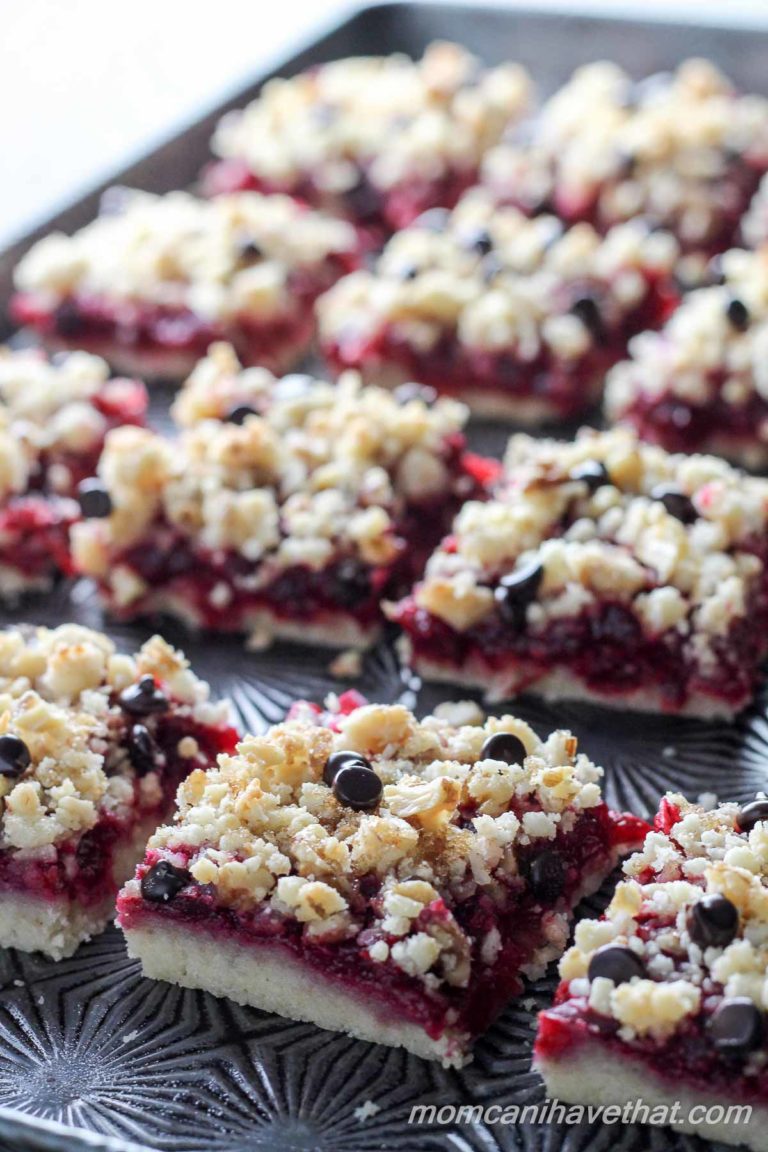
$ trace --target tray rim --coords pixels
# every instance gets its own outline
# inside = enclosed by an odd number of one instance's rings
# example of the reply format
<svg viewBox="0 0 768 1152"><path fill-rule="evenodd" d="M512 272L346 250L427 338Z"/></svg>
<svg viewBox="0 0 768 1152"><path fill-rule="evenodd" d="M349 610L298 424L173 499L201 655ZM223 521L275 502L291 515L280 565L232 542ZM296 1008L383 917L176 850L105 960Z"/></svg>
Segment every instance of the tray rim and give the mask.
<svg viewBox="0 0 768 1152"><path fill-rule="evenodd" d="M133 155L120 169L92 184L87 182L45 216L0 248L0 342L15 330L5 314L3 299L11 270L25 250L53 228L66 226L67 217L82 212L91 213L103 191L115 184L128 181L136 168L161 155L167 148L233 107L240 107L250 92L281 73L295 71L302 58L322 45L325 40L377 14L393 14L402 8L431 8L513 15L520 20L533 19L554 24L564 19L605 24L637 23L649 27L675 27L682 30L701 28L768 35L768 7L763 17L757 12L712 13L708 8L698 13L671 0L664 9L647 11L640 0L623 0L610 12L585 0L572 8L559 3L541 10L530 0L482 0L477 4L454 0L382 0L372 3L342 3L326 19L314 20L279 50L269 54L250 78L242 74L231 88L225 88L219 99L190 116L180 118L159 136L148 140L147 149ZM156 1152L151 1145L91 1131L0 1105L0 1141L20 1139L31 1152L60 1152L65 1148L78 1152Z"/></svg>

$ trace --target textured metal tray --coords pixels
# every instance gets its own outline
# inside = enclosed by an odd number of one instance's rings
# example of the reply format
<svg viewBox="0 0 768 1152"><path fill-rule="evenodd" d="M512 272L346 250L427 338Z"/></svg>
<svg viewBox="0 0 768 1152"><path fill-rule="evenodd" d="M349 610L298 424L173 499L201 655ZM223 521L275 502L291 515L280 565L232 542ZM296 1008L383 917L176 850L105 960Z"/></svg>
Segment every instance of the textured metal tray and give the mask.
<svg viewBox="0 0 768 1152"><path fill-rule="evenodd" d="M58 965L30 955L0 951L0 1152L91 1148L106 1152L236 1152L262 1148L282 1152L373 1152L382 1149L422 1152L448 1148L468 1152L601 1150L691 1152L706 1145L665 1131L600 1126L492 1126L477 1122L451 1126L408 1126L413 1104L524 1104L543 1100L542 1083L529 1067L536 1009L548 1002L555 980L553 972L508 1008L480 1044L469 1068L449 1072L396 1050L373 1046L193 992L142 980L117 931L112 929ZM417 55L433 37L457 38L491 62L513 56L528 65L545 91L564 80L577 63L612 57L638 76L669 67L690 53L710 55L746 87L768 91L764 62L768 38L745 29L695 28L681 24L538 14L516 10L391 4L362 11L287 62L279 71L286 76L309 64L353 53L404 50ZM592 757L605 768L608 801L648 815L667 788L745 800L768 782L768 691L731 727L688 720L655 720L593 708L520 701L514 709L544 732L558 725L572 728ZM218 694L231 696L244 729L259 729L279 718L297 696L319 699L341 686L327 673L328 653L281 646L264 655L247 654L235 641L188 636L171 625L164 633L184 649ZM207 141L221 107L114 180L159 191L189 184L207 157ZM54 624L70 618L105 629L127 648L142 642L151 629L106 625L88 587L79 585L27 604L21 614L0 613L0 624L19 618ZM358 688L377 701L403 700L423 711L451 695L449 690L421 689L403 676L388 643L369 654ZM54 227L75 228L93 217L98 190L0 256L0 311L4 312L13 262L36 236ZM478 425L470 430L475 448L498 453L505 441L504 429ZM153 396L153 420L164 425L170 393L160 390ZM257 91L264 77L226 106L239 106ZM370 1100L378 1110L361 1122L354 1112Z"/></svg>

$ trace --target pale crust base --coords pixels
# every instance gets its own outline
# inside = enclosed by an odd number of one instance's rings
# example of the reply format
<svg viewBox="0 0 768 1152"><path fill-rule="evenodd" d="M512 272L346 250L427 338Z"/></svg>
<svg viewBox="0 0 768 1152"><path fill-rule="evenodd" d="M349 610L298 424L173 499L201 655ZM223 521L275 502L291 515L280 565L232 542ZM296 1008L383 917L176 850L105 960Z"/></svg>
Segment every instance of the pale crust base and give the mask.
<svg viewBox="0 0 768 1152"><path fill-rule="evenodd" d="M31 578L12 566L0 563L0 599L8 605L13 605L27 595L44 593L50 591L54 582L54 576L46 575Z"/></svg>
<svg viewBox="0 0 768 1152"><path fill-rule="evenodd" d="M421 1027L408 1021L393 1019L393 1014L325 976L279 948L266 944L250 945L224 939L200 929L160 920L138 927L124 928L130 957L140 959L144 976L194 988L291 1019L309 1022L326 1029L343 1032L363 1040L403 1048L422 1058L440 1061L446 1067L459 1067L471 1060L471 1036L448 1029L435 1041ZM539 979L550 963L561 955L569 939L570 913L582 899L596 891L615 866L619 853L615 851L604 867L588 875L572 900L570 910L552 914L547 940L541 943L521 971L527 979Z"/></svg>
<svg viewBox="0 0 768 1152"><path fill-rule="evenodd" d="M47 899L21 890L9 889L0 891L0 947L18 949L25 952L40 951L56 961L72 955L80 944L103 931L115 914L115 898L117 890L132 875L143 856L147 840L161 821L163 815L155 814L136 825L130 837L116 847L113 863L114 892L94 906L84 907L72 900L62 897Z"/></svg>
<svg viewBox="0 0 768 1152"><path fill-rule="evenodd" d="M629 693L615 694L602 694L589 688L576 676L564 669L558 669L528 682L523 670L519 667L497 673L490 672L482 660L476 658L466 661L459 670L435 661L411 658L406 654L406 662L424 681L449 683L462 687L480 689L487 704L513 699L524 692L548 701L569 700L593 703L612 708L640 712L657 713L710 720L719 719L731 722L739 710L725 702L701 693L693 693L680 709L670 710L658 689L638 688Z"/></svg>
<svg viewBox="0 0 768 1152"><path fill-rule="evenodd" d="M550 1060L535 1058L534 1066L544 1079L549 1097L581 1105L621 1105L640 1100L651 1109L660 1105L671 1106L680 1101L680 1117L688 1117L692 1108L737 1105L737 1101L706 1094L696 1089L671 1081L662 1081L641 1063L619 1054L613 1049L607 1051L598 1043L587 1041L574 1048L572 1053L563 1058ZM749 1122L690 1122L686 1119L674 1125L674 1130L733 1145L743 1145L755 1152L768 1152L768 1105L754 1106Z"/></svg>
<svg viewBox="0 0 768 1152"><path fill-rule="evenodd" d="M524 427L535 427L555 421L562 422L564 418L560 408L542 397L521 397L506 393L500 389L467 387L446 393L466 404L474 415L488 419L499 419ZM371 361L358 368L364 383L392 389L406 383L421 382L399 365L389 362L375 362ZM598 376L583 387L581 412L586 412L597 403L601 395L603 376ZM564 419L576 419L579 413L575 414Z"/></svg>
<svg viewBox="0 0 768 1152"><path fill-rule="evenodd" d="M347 614L327 612L311 622L285 620L264 607L247 612L242 620L229 631L247 635L246 645L253 650L266 650L274 640L316 645L333 649L368 649L377 641L382 631L379 624L363 627ZM182 622L191 631L202 631L205 626L204 619L193 604L181 596L159 589L154 592L150 590L141 597L141 608L137 615L167 614ZM132 618L122 612L121 618ZM110 602L106 599L107 609Z"/></svg>

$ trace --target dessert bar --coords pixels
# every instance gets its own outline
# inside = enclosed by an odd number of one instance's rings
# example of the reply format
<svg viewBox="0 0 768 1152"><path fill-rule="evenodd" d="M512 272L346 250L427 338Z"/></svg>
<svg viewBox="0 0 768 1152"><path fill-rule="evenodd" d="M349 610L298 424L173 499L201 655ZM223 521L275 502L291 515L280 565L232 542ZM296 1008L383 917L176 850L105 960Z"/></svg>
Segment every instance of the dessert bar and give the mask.
<svg viewBox="0 0 768 1152"><path fill-rule="evenodd" d="M134 380L109 378L106 362L84 353L62 354L50 362L38 351L0 348L0 595L6 602L28 592L48 590L57 574L69 571L68 528L80 513L74 497L79 496L87 508L92 501L89 491L106 434L110 429L125 424L143 424L146 415L147 395L143 384Z"/></svg>
<svg viewBox="0 0 768 1152"><path fill-rule="evenodd" d="M574 416L589 409L600 396L605 371L625 355L629 338L641 330L661 326L678 300L672 276L678 248L670 234L650 232L642 221L620 225L603 238L587 223L568 230L551 215L529 220L513 207L498 207L486 190L468 192L452 213L432 210L391 240L373 271L358 271L341 280L318 304L321 343L326 356L335 369L360 368L368 380L391 385L413 379L463 399L478 414L508 418L525 425Z"/></svg>
<svg viewBox="0 0 768 1152"><path fill-rule="evenodd" d="M625 862L625 876L603 918L578 923L574 944L560 963L561 982L554 1006L540 1014L534 1061L553 1097L582 1104L621 1105L640 1100L652 1117L677 1106L679 1130L764 1152L768 1144L768 1023L766 1019L766 980L768 924L768 801L763 794L743 807L730 803L708 811L675 795L667 795L642 850ZM745 1105L749 1119L728 1123L728 1108Z"/></svg>
<svg viewBox="0 0 768 1152"><path fill-rule="evenodd" d="M211 704L207 685L194 675L183 656L156 635L133 656L119 654L106 636L71 623L54 629L19 626L0 631L0 946L42 951L55 960L71 954L83 940L102 930L113 914L116 893L141 858L149 834L167 817L180 781L193 770L209 767L220 752L231 752L237 741L226 704Z"/></svg>
<svg viewBox="0 0 768 1152"><path fill-rule="evenodd" d="M608 419L630 423L642 438L676 452L712 451L750 468L765 468L768 463L768 247L755 253L732 249L717 259L718 284L691 292L661 331L640 334L630 343L630 359L614 367L607 380L605 403Z"/></svg>
<svg viewBox="0 0 768 1152"><path fill-rule="evenodd" d="M104 356L117 369L152 378L178 379L188 373L214 340L231 340L245 363L258 363L275 370L289 368L306 353L314 334L313 304L316 297L356 264L357 237L351 225L316 214L287 197L244 193L206 202L181 191L161 196L115 188L104 196L100 217L71 237L54 232L37 243L22 259L15 272L16 292L11 305L14 321L35 330L49 347L80 347Z"/></svg>
<svg viewBox="0 0 768 1152"><path fill-rule="evenodd" d="M320 65L291 78L274 78L247 108L229 114L221 121L212 143L219 159L205 173L204 186L210 195L244 189L289 193L321 209L354 221L374 241L410 223L421 212L435 206L452 206L477 176L480 160L489 147L497 143L506 127L527 109L531 87L526 71L512 63L489 69L456 44L434 43L417 63L402 55L343 59Z"/></svg>
<svg viewBox="0 0 768 1152"><path fill-rule="evenodd" d="M643 216L652 224L672 231L686 252L712 253L726 250L738 240L740 221L768 165L768 100L756 95L740 95L711 62L693 58L682 63L674 74L660 73L635 83L619 66L604 61L577 69L570 81L550 99L522 138L502 143L487 155L482 177L494 193L532 215L546 210L569 222L588 221L602 232L622 221Z"/></svg>
<svg viewBox="0 0 768 1152"><path fill-rule="evenodd" d="M406 586L419 571L465 497L484 493L485 476L495 467L464 452L465 408L452 400L437 400L412 388L398 394L363 386L353 373L333 385L302 375L276 380L263 370L242 371L231 348L219 345L197 369L174 407L183 431L176 441L138 429L123 428L109 435L99 471L105 507L73 531L73 554L78 571L95 579L111 612L123 619L163 612L177 616L194 628L247 632L253 645L262 646L273 637L345 647L370 645L381 629L380 598Z"/></svg>
<svg viewBox="0 0 768 1152"><path fill-rule="evenodd" d="M717 457L672 455L639 441L628 428L601 433L584 429L572 443L517 436L510 441L505 471L490 502L467 502L411 595L387 610L405 632L411 664L424 677L484 688L490 700L508 698L526 691L550 698L587 698L617 707L729 718L750 702L759 680L760 663L768 648L768 480L747 477Z"/></svg>
<svg viewBox="0 0 768 1152"><path fill-rule="evenodd" d="M623 851L643 840L646 824L610 811L601 799L600 770L581 752L572 734L557 730L542 740L527 724L511 716L486 720L474 704L450 704L420 722L402 705L367 705L356 692L329 701L327 712L312 704L295 705L287 721L261 736L249 736L211 772L194 772L181 787L176 821L151 837L144 861L118 898L119 918L131 955L141 959L145 975L209 992L457 1066L469 1057L472 1042L522 987L522 976L537 976L567 944L571 911L581 898L598 887Z"/></svg>

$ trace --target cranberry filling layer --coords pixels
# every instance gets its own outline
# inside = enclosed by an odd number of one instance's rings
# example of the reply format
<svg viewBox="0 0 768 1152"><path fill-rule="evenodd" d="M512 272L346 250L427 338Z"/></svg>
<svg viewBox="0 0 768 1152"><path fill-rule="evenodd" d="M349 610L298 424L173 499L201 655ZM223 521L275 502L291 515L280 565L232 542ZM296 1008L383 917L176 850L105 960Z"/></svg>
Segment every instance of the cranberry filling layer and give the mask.
<svg viewBox="0 0 768 1152"><path fill-rule="evenodd" d="M29 580L48 579L59 573L71 574L72 569L69 547L69 529L79 518L79 509L74 501L64 498L31 495L11 499L0 511L0 565L16 570Z"/></svg>
<svg viewBox="0 0 768 1152"><path fill-rule="evenodd" d="M450 911L468 936L478 941L495 929L502 940L495 964L489 969L475 965L469 986L425 995L423 983L408 976L393 966L373 962L367 950L378 942L397 943L375 926L374 908L382 885L374 874L358 881L355 911L366 917L366 925L356 940L314 944L303 936L301 922L275 914L267 905L245 913L221 905L212 886L190 884L168 903L156 904L124 891L117 902L121 926L128 931L155 922L171 921L252 948L264 946L283 950L368 1002L375 1002L390 1017L394 1006L399 1016L421 1026L437 1040L447 1028L475 1036L485 1031L506 1003L523 988L520 971L546 943L545 922L550 910L570 909L586 878L608 870L619 846L635 839L644 826L631 827L626 817L617 817L602 805L581 817L571 832L561 835L543 851L557 856L562 864L562 877L543 900L518 880L510 880L503 906L484 896L453 906ZM447 918L447 907L441 898L424 909L416 925L423 931ZM136 874L141 879L160 857L150 851ZM521 872L528 875L538 853L532 850L522 859ZM175 849L179 858L185 858L185 849ZM195 850L187 849L185 864Z"/></svg>

